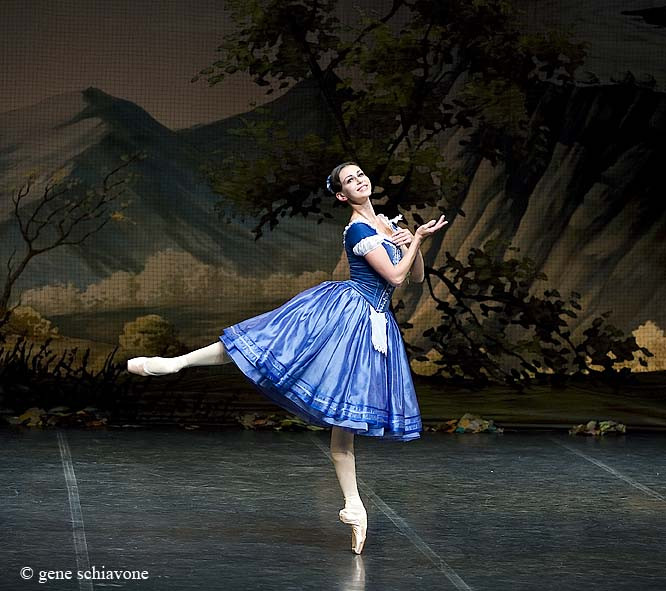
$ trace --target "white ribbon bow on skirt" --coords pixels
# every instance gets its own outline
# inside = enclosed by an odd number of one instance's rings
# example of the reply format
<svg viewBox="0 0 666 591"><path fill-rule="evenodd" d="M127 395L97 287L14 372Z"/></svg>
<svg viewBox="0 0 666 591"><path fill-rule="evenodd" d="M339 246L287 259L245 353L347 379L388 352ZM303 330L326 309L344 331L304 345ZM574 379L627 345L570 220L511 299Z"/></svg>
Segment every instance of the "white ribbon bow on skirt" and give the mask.
<svg viewBox="0 0 666 591"><path fill-rule="evenodd" d="M386 355L387 351L387 320L384 312L377 312L371 304L370 306L371 327L373 347L378 351Z"/></svg>

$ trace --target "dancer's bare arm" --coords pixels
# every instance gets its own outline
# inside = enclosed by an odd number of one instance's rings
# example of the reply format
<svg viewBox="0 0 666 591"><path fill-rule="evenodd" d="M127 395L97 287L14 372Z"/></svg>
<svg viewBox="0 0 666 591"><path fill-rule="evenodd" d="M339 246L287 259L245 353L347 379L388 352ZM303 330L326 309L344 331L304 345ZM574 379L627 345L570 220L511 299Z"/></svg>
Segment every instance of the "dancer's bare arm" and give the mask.
<svg viewBox="0 0 666 591"><path fill-rule="evenodd" d="M384 248L376 248L365 255L366 259L373 269L392 285L396 287L400 286L405 280L417 256L420 255L419 248L422 242L441 229L449 222L445 220L445 215L441 215L438 220L432 220L418 227L415 232L414 237L402 259L398 264L394 266Z"/></svg>
<svg viewBox="0 0 666 591"><path fill-rule="evenodd" d="M407 254L408 248L414 237L409 229L399 227L392 236L391 239L396 245L400 247L403 257ZM424 280L424 263L422 255L419 248L419 250L409 276L411 282L422 283Z"/></svg>

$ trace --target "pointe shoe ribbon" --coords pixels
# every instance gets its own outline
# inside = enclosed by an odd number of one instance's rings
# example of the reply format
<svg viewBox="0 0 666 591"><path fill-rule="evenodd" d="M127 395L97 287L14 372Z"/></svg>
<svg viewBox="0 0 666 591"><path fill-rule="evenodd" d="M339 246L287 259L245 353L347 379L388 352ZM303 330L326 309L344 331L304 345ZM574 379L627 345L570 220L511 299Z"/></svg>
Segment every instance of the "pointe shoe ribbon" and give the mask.
<svg viewBox="0 0 666 591"><path fill-rule="evenodd" d="M344 523L352 526L352 551L357 554L361 554L365 543L367 532L367 514L364 507L340 509L339 516L340 520Z"/></svg>
<svg viewBox="0 0 666 591"><path fill-rule="evenodd" d="M155 376L166 375L162 373L158 373L150 372L147 368L146 370L145 363L151 358L145 357L136 357L138 358L133 358L127 361L127 370L131 373L143 376Z"/></svg>

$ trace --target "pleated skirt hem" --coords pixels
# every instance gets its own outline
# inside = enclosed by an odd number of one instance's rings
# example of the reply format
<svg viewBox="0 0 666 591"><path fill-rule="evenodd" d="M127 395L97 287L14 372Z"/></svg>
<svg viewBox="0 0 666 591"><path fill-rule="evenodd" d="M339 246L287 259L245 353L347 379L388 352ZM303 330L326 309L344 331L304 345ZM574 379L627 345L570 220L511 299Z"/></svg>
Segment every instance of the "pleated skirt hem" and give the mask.
<svg viewBox="0 0 666 591"><path fill-rule="evenodd" d="M303 380L293 379L286 382L270 364L260 361L271 356L260 351L254 343L236 327L230 327L219 337L230 356L240 370L262 393L276 404L307 422L322 427L330 427L335 426L356 434L400 441L409 441L419 438L422 427L420 416L410 417L390 415L385 410L361 405L353 405L319 393Z"/></svg>

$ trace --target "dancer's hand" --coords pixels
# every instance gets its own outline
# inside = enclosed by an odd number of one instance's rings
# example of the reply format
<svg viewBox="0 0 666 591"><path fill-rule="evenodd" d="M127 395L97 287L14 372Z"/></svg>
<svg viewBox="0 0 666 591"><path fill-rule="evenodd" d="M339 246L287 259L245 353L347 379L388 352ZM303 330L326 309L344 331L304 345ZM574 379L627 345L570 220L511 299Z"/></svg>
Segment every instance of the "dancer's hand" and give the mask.
<svg viewBox="0 0 666 591"><path fill-rule="evenodd" d="M425 224L418 227L415 232L415 237L421 240L423 240L429 237L442 228L449 222L445 220L445 216L443 213L438 220L431 220Z"/></svg>
<svg viewBox="0 0 666 591"><path fill-rule="evenodd" d="M392 242L401 248L403 246L408 247L411 243L414 237L410 230L406 228L398 228L391 237Z"/></svg>

